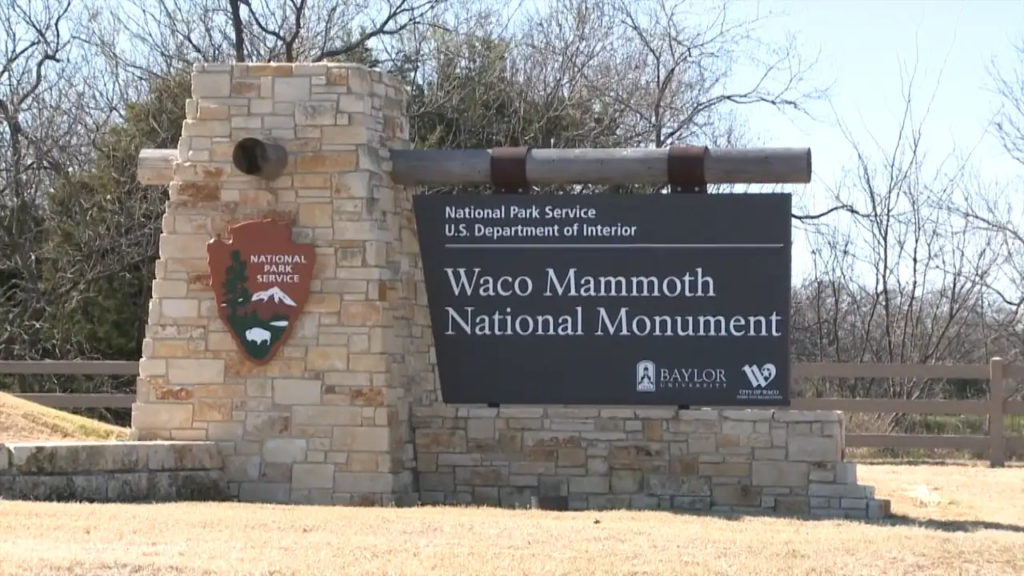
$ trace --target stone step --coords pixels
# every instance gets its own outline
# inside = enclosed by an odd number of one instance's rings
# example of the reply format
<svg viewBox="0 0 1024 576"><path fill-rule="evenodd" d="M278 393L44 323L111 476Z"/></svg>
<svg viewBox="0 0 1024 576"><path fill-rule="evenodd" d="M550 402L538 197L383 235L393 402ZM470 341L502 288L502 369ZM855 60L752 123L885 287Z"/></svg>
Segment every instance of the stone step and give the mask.
<svg viewBox="0 0 1024 576"><path fill-rule="evenodd" d="M874 497L874 487L851 484L836 484L812 482L808 486L808 495L812 497L849 498L869 499Z"/></svg>
<svg viewBox="0 0 1024 576"><path fill-rule="evenodd" d="M225 500L230 498L221 456L216 444L211 442L167 442L60 442L0 444L0 499L66 501L113 502L204 500Z"/></svg>
<svg viewBox="0 0 1024 576"><path fill-rule="evenodd" d="M69 502L163 502L186 501L224 501L232 499L222 472L218 470L189 470L182 471L113 472L84 474L33 475L0 475L0 499Z"/></svg>
<svg viewBox="0 0 1024 576"><path fill-rule="evenodd" d="M0 474L35 475L88 474L118 472L209 470L221 470L224 464L215 442L156 441L151 442L65 442L0 444Z"/></svg>
<svg viewBox="0 0 1024 576"><path fill-rule="evenodd" d="M888 518L891 514L891 501L888 499L876 499L868 501L867 515L869 519L883 519Z"/></svg>

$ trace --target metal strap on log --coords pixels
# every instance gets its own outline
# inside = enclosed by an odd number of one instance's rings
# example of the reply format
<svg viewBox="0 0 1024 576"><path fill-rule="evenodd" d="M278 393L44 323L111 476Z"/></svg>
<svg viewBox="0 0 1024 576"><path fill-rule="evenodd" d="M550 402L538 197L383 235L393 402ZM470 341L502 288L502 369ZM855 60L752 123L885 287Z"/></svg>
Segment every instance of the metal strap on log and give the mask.
<svg viewBox="0 0 1024 576"><path fill-rule="evenodd" d="M707 193L706 187L705 165L708 148L704 146L669 147L667 166L667 178L673 193Z"/></svg>
<svg viewBox="0 0 1024 576"><path fill-rule="evenodd" d="M514 193L521 192L529 185L526 162L530 147L500 147L492 149L490 159L490 170L491 182L498 193Z"/></svg>

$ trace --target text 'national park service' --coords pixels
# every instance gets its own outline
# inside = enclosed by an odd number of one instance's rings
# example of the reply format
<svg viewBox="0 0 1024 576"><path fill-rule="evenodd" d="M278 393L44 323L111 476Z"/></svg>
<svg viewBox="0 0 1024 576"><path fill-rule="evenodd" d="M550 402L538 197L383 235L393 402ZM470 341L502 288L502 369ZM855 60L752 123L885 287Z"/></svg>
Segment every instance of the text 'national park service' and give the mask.
<svg viewBox="0 0 1024 576"><path fill-rule="evenodd" d="M606 224L595 221L598 216L596 208L581 206L558 207L554 206L502 206L497 207L449 206L445 208L445 235L449 237L474 238L494 240L508 238L629 238L637 235L637 226L618 223Z"/></svg>

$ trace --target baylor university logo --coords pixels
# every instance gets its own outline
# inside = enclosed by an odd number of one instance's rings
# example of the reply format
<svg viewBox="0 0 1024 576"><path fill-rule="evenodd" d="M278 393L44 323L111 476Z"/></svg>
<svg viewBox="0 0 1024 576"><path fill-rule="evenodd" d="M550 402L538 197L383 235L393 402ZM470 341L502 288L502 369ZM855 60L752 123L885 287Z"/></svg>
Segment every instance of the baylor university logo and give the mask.
<svg viewBox="0 0 1024 576"><path fill-rule="evenodd" d="M636 364L636 390L639 392L654 392L656 389L655 382L656 366L652 361L646 360L642 360Z"/></svg>
<svg viewBox="0 0 1024 576"><path fill-rule="evenodd" d="M315 251L313 245L303 245L292 242L290 224L272 220L242 222L230 228L231 241L211 240L207 246L211 276L211 286L215 295L219 316L228 327L236 343L253 363L262 364L269 362L289 336L308 297L314 266Z"/></svg>

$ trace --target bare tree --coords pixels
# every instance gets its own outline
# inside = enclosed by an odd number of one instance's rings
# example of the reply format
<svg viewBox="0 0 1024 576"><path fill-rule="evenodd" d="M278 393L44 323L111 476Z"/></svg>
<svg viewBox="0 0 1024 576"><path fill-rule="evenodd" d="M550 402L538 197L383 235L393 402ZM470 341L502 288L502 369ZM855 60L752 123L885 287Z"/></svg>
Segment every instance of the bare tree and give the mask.
<svg viewBox="0 0 1024 576"><path fill-rule="evenodd" d="M70 168L70 158L63 154L69 149L59 138L68 132L60 126L66 120L69 127L79 125L62 112L60 105L71 103L61 99L69 93L63 90L59 64L69 53L67 22L70 0L58 4L50 3L42 6L9 0L0 1L0 121L0 311L2 326L0 333L0 355L9 355L37 349L41 340L40 320L45 304L42 293L41 264L35 250L45 230L43 225L45 194L56 179Z"/></svg>
<svg viewBox="0 0 1024 576"><path fill-rule="evenodd" d="M1002 256L999 267L986 277L989 289L996 294L1002 303L1013 310L1015 318L1021 318L1024 312L1024 253L1024 206L1013 192L1011 185L989 183L984 184L992 189L992 193L963 202L961 214L972 223L972 232L987 238L990 243ZM992 68L991 75L1002 104L993 121L993 128L1007 154L1024 167L1024 64L1021 60L1024 56L1024 39L1013 48L1017 59Z"/></svg>
<svg viewBox="0 0 1024 576"><path fill-rule="evenodd" d="M96 5L97 19L105 23L103 34L94 34L90 40L110 57L140 78L155 74L165 76L173 71L187 69L196 61L215 62L281 62L316 61L359 58L368 48L404 31L428 18L434 9L444 4L445 0L386 0L382 2L327 0L126 0L129 10L115 4L106 8ZM109 34L116 30L117 41Z"/></svg>
<svg viewBox="0 0 1024 576"><path fill-rule="evenodd" d="M453 3L428 26L417 27L398 41L405 54L415 54L407 73L416 91L410 113L416 142L430 146L465 146L528 145L535 147L661 147L678 144L738 145L745 135L735 116L736 108L760 103L770 107L801 110L805 100L819 94L805 85L808 65L800 60L791 46L768 46L757 38L757 20L733 19L727 3L715 4L709 10L687 12L689 4L679 0L554 0L530 6L518 3L486 9ZM735 63L741 59L760 73L751 85L736 89ZM573 186L563 191L646 192L650 187L613 187Z"/></svg>
<svg viewBox="0 0 1024 576"><path fill-rule="evenodd" d="M1018 162L1024 165L1024 37L1014 47L1016 58L1011 62L995 66L991 73L998 94L1003 105L995 119L994 128L1006 151Z"/></svg>
<svg viewBox="0 0 1024 576"><path fill-rule="evenodd" d="M994 345L1012 336L1013 326L993 313L995 304L986 280L999 263L1000 253L982 238L970 233L971 226L954 205L958 199L977 196L966 175L964 161L952 156L931 169L923 154L927 110L918 118L912 92L915 79L908 79L904 108L893 146L873 148L854 138L844 125L843 130L857 157L852 173L831 190L833 203L851 208L827 219L811 237L814 253L815 276L794 292L795 351L798 360L853 362L909 363L986 363ZM838 386L833 383L816 383L848 396L918 399L954 393L947 382L929 380L865 379ZM891 430L907 420L900 414L883 416L876 424Z"/></svg>
<svg viewBox="0 0 1024 576"><path fill-rule="evenodd" d="M107 68L88 44L81 41L92 33L92 13L69 0L59 3L30 3L2 0L0 8L0 146L0 356L22 358L70 358L94 354L108 344L87 337L79 320L84 310L109 297L118 285L131 286L139 261L151 267L162 208L160 194L143 193L134 181L135 136L114 124L128 120L149 128L163 120L155 117L137 118L146 109L121 98L121 88L110 86L118 71ZM172 146L178 137L174 132L162 141L136 143ZM183 109L168 123L180 125ZM187 77L179 90L179 95L188 93ZM154 95L169 93L148 85ZM180 96L167 101L175 109ZM122 313L127 299L120 298ZM146 287L134 287L140 294Z"/></svg>
<svg viewBox="0 0 1024 576"><path fill-rule="evenodd" d="M603 10L606 16L600 21L606 29L594 31L610 37L604 54L581 68L591 91L605 95L616 108L615 112L628 118L633 131L626 136L634 145L660 147L677 144L739 145L744 138L731 113L734 107L757 104L776 108L803 111L807 101L821 94L808 86L806 76L813 62L804 62L791 44L774 45L764 42L756 34L761 18L741 19L732 17L731 3L725 0L699 12L692 10L689 3L673 0L634 1L630 0L607 0L599 8L582 1L572 2L577 10ZM736 71L743 63L755 70L755 80L749 85L739 86Z"/></svg>

